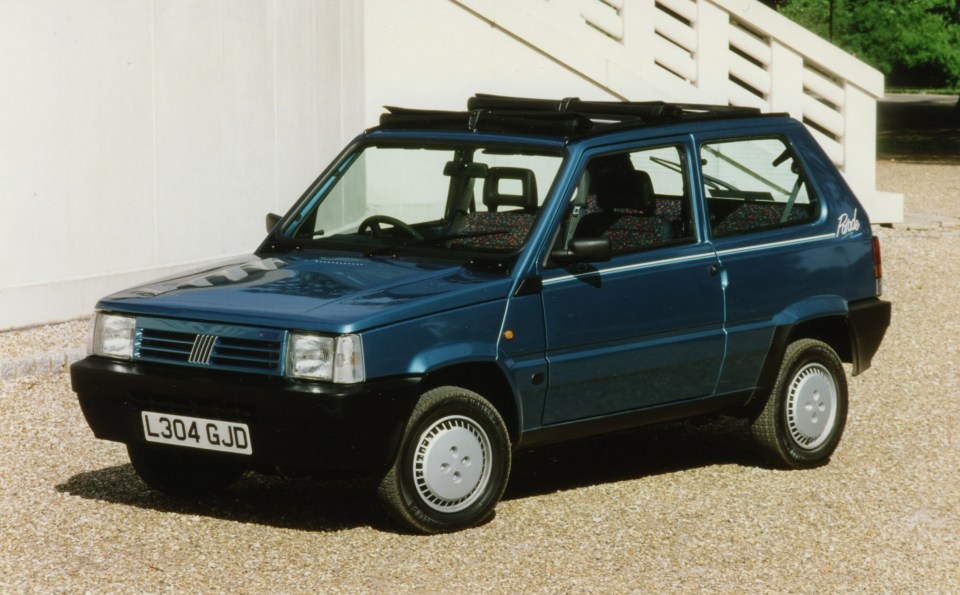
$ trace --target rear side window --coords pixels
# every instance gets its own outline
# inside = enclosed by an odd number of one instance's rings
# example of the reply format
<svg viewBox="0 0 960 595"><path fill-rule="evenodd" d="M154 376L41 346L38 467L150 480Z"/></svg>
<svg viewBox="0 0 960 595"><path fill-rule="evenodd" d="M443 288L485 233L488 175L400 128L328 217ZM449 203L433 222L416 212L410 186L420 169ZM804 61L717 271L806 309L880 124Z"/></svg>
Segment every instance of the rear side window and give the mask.
<svg viewBox="0 0 960 595"><path fill-rule="evenodd" d="M807 223L819 219L820 203L794 151L785 140L778 138L752 138L705 143L701 148L701 159L704 189L713 236L729 236Z"/></svg>

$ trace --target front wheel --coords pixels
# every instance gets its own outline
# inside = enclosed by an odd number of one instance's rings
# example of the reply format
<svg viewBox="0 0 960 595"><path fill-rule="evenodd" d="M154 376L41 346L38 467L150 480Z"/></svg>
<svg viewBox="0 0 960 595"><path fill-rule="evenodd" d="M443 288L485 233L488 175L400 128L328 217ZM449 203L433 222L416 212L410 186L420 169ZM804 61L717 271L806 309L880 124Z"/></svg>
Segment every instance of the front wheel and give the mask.
<svg viewBox="0 0 960 595"><path fill-rule="evenodd" d="M511 465L511 446L506 426L496 409L486 399L471 391L456 387L439 387L423 394L414 410L406 427L398 456L378 486L378 497L384 509L395 521L413 530L424 533L448 532L479 524L490 518L506 487Z"/></svg>
<svg viewBox="0 0 960 595"><path fill-rule="evenodd" d="M837 446L845 426L848 407L848 396L846 378L840 359L830 346L817 340L803 339L790 344L787 349L774 387L762 411L752 422L751 429L754 438L769 461L776 465L789 468L810 468L826 463Z"/></svg>

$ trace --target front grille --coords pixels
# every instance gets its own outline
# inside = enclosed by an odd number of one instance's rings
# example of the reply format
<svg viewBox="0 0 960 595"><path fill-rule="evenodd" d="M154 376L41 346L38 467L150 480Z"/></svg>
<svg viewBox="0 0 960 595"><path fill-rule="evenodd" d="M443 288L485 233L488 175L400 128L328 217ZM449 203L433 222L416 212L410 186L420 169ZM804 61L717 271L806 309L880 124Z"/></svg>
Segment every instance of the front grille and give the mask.
<svg viewBox="0 0 960 595"><path fill-rule="evenodd" d="M282 358L285 333L276 330L150 318L138 318L136 333L134 357L139 360L209 368L220 370L279 375L283 373Z"/></svg>

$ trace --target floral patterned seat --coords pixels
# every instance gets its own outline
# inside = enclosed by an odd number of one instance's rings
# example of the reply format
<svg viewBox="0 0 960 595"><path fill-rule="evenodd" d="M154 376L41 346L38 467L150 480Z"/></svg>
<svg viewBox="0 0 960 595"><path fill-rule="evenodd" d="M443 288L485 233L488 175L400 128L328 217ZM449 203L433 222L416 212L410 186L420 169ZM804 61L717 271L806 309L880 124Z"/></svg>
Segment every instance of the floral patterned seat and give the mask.
<svg viewBox="0 0 960 595"><path fill-rule="evenodd" d="M485 251L501 251L506 252L515 250L522 246L523 242L530 230L534 219L533 215L523 211L510 211L508 212L480 212L469 215L459 232L463 237L451 242L452 247Z"/></svg>
<svg viewBox="0 0 960 595"><path fill-rule="evenodd" d="M668 221L680 221L682 214L682 199L678 198L673 198L657 197L655 200L655 209L654 214L659 217Z"/></svg>
<svg viewBox="0 0 960 595"><path fill-rule="evenodd" d="M642 171L615 172L616 179L607 179L604 184L597 184L597 193L588 195L584 204L584 213L574 233L575 238L602 237L609 239L613 254L631 251L664 242L670 238L670 225L665 219L647 212L655 204L652 184L648 174Z"/></svg>
<svg viewBox="0 0 960 595"><path fill-rule="evenodd" d="M733 235L756 229L774 227L780 224L785 208L785 203L763 202L746 202L737 208L713 228L713 233L718 236ZM807 219L810 215L805 205L794 205L790 212L787 221L792 223Z"/></svg>
<svg viewBox="0 0 960 595"><path fill-rule="evenodd" d="M501 167L490 167L484 182L483 203L489 210L468 214L458 232L462 237L451 242L451 247L469 250L510 252L520 248L531 229L538 204L536 181L533 172L529 169ZM520 188L519 194L501 191L500 184L501 180L514 180L519 182ZM502 206L522 207L518 210L498 211Z"/></svg>
<svg viewBox="0 0 960 595"><path fill-rule="evenodd" d="M669 237L669 223L657 216L650 217L625 214L606 230L604 236L610 241L613 254L636 250L665 242Z"/></svg>

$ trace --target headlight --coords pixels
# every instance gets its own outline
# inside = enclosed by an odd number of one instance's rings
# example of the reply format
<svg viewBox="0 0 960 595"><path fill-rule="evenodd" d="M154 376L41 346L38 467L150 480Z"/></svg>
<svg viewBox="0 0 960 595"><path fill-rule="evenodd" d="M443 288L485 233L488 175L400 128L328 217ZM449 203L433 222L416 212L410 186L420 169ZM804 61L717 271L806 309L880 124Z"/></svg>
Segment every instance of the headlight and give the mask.
<svg viewBox="0 0 960 595"><path fill-rule="evenodd" d="M135 317L101 313L97 312L94 316L91 329L90 348L91 353L101 356L122 359L131 359L133 354L133 347L136 322Z"/></svg>
<svg viewBox="0 0 960 595"><path fill-rule="evenodd" d="M347 335L332 337L300 333L290 333L287 354L287 375L294 377L329 381L347 384L361 382L365 379L365 373L363 360L362 343L359 335Z"/></svg>

